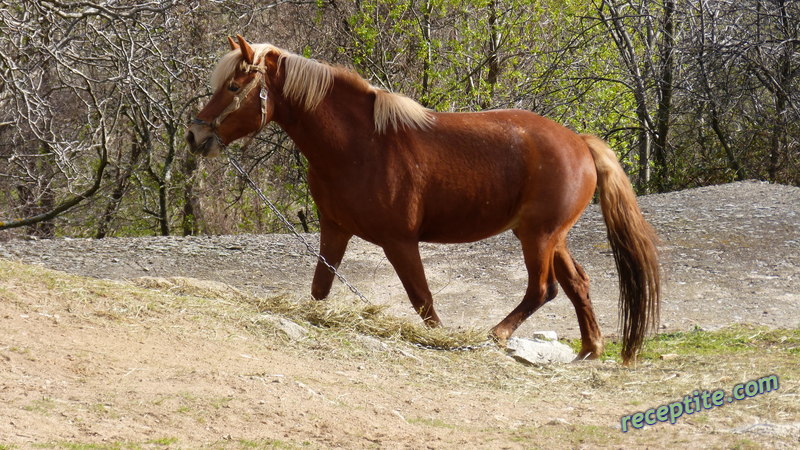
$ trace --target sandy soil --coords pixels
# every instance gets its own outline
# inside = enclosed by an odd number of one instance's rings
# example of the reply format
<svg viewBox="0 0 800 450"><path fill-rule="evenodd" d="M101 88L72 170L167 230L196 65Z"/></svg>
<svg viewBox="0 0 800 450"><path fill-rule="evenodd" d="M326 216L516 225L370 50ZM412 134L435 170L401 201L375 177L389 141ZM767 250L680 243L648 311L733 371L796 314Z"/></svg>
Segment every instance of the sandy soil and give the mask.
<svg viewBox="0 0 800 450"><path fill-rule="evenodd" d="M631 371L612 362L548 367L524 367L494 348L466 354L419 350L398 340L379 340L346 331L322 331L305 324L308 336L294 340L266 323L250 297L282 294L299 297L308 292L314 261L290 235L86 240L11 241L0 243L0 258L33 264L0 263L0 446L106 447L351 448L581 448L685 445L793 448L800 445L796 379L785 379L781 392L632 433L619 431L619 417L678 399L695 389L724 388L765 375L795 370L798 360L771 359L768 367L735 356L715 364L698 356L642 365ZM666 283L662 317L664 330L713 329L737 322L793 329L800 327L800 189L757 183L740 183L641 198L641 205L661 236ZM441 316L448 324L488 328L514 307L524 290L525 274L514 237L506 234L479 243L455 246L423 245L424 262ZM593 297L603 331L612 336L616 328L616 275L596 207L591 207L571 235L572 251L593 279ZM341 270L372 302L389 304L389 313L414 319L402 288L379 249L362 241L353 241ZM523 336L535 329L554 329L562 336L577 337L577 325L569 301L561 295L536 314L517 334ZM222 282L238 287L243 293L212 283L197 291L143 289L127 281L143 277L185 277ZM87 279L50 272L41 266L104 280ZM333 297L353 297L338 283Z"/></svg>

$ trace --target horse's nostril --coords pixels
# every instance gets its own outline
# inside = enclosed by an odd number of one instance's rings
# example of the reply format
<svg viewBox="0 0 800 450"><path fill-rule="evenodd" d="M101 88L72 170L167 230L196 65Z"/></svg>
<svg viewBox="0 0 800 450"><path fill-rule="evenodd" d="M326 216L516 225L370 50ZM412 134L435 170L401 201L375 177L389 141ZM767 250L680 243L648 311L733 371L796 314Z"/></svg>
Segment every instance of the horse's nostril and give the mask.
<svg viewBox="0 0 800 450"><path fill-rule="evenodd" d="M193 132L191 131L187 131L185 138L190 147L193 148L196 146L195 138Z"/></svg>

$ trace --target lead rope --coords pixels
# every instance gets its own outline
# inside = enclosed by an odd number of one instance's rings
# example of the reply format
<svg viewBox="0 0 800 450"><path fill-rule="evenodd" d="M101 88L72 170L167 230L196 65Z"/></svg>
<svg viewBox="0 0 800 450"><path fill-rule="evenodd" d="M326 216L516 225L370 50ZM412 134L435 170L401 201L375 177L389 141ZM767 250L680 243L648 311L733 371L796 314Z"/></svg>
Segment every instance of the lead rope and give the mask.
<svg viewBox="0 0 800 450"><path fill-rule="evenodd" d="M295 228L289 221L267 197L247 173L242 168L238 162L234 157L229 155L228 159L231 164L236 170L242 179L256 192L259 197L281 221L285 226L305 247L308 253L316 257L321 262L352 292L362 301L366 303L370 303L365 296L342 275L338 272L336 268L327 261L326 258L316 251L312 246Z"/></svg>

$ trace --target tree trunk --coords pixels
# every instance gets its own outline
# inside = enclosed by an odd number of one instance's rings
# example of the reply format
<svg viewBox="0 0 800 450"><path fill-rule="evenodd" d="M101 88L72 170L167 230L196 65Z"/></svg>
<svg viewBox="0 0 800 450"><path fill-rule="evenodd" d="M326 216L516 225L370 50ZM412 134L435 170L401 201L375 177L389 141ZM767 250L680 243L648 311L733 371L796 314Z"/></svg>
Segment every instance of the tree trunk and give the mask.
<svg viewBox="0 0 800 450"><path fill-rule="evenodd" d="M184 190L184 198L182 224L182 232L184 236L196 235L200 232L199 223L199 218L200 210L198 202L193 190L194 184L194 176L198 166L196 157L191 154L187 154L182 165L182 169L185 181Z"/></svg>
<svg viewBox="0 0 800 450"><path fill-rule="evenodd" d="M131 151L128 163L124 170L118 173L115 182L115 186L112 193L111 198L100 220L97 232L95 236L98 240L107 236L111 222L115 216L123 197L127 191L129 184L129 180L140 157L142 152L142 146L134 140L131 146Z"/></svg>
<svg viewBox="0 0 800 450"><path fill-rule="evenodd" d="M659 89L659 102L656 114L656 133L653 145L653 151L656 164L656 181L659 191L665 191L668 187L667 147L670 122L673 91L674 71L675 32L674 15L674 0L666 0L664 6L663 41L661 55L661 73L658 81Z"/></svg>
<svg viewBox="0 0 800 450"><path fill-rule="evenodd" d="M768 170L768 179L772 182L778 181L778 173L783 155L786 150L787 122L787 110L788 98L792 75L792 59L794 55L795 40L796 34L790 37L788 31L792 29L786 7L785 0L778 0L779 7L781 28L787 33L787 38L783 45L783 51L779 57L775 93L776 118L774 125L771 140Z"/></svg>
<svg viewBox="0 0 800 450"><path fill-rule="evenodd" d="M484 110L492 106L494 95L500 72L499 51L500 42L499 27L497 23L497 0L491 0L488 5L489 11L489 15L487 23L489 36L488 41L488 49L489 53L487 62L488 70L486 81L489 87L488 95L482 100L481 105Z"/></svg>

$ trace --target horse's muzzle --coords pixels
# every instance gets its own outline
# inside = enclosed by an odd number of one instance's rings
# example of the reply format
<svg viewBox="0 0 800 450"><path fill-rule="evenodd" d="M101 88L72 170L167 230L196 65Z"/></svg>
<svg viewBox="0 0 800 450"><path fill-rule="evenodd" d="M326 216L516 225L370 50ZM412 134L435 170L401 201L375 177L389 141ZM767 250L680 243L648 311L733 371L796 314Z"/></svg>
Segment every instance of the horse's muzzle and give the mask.
<svg viewBox="0 0 800 450"><path fill-rule="evenodd" d="M203 156L210 157L218 156L222 146L219 138L204 122L193 120L187 129L185 137L191 153Z"/></svg>

